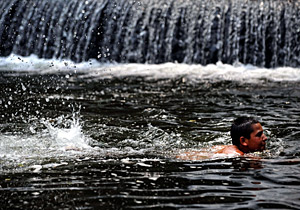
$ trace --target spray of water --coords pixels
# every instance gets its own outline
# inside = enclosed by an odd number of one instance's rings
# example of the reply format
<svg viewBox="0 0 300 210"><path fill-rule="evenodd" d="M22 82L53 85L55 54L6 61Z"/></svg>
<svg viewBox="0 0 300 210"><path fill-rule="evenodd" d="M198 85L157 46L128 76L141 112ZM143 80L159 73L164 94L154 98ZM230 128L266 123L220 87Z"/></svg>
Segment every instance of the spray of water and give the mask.
<svg viewBox="0 0 300 210"><path fill-rule="evenodd" d="M0 134L0 149L1 169L4 171L8 169L22 170L30 168L34 166L35 169L39 168L43 168L43 165L47 165L51 160L55 162L58 158L60 163L65 158L74 158L88 154L92 152L91 139L83 133L78 113L73 112L72 116L63 116L53 119L41 119L41 123L46 127L40 131L35 131L32 124L29 127L29 132L25 134Z"/></svg>
<svg viewBox="0 0 300 210"><path fill-rule="evenodd" d="M56 119L51 121L42 119L42 122L46 127L52 144L50 145L53 147L62 150L79 150L86 149L90 148L89 143L90 143L90 139L85 136L82 131L82 127L81 125L78 117L76 117L76 113L71 114L73 115L71 119L66 119L65 116L61 116Z"/></svg>

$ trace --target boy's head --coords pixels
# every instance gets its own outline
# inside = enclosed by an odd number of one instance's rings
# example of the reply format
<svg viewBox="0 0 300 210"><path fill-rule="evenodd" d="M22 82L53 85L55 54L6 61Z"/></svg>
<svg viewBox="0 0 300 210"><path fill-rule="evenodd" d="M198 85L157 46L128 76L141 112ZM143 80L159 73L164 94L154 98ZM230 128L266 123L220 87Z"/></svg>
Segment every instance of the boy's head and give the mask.
<svg viewBox="0 0 300 210"><path fill-rule="evenodd" d="M241 151L246 152L263 151L265 148L265 142L268 138L264 135L263 130L261 124L256 119L249 117L238 117L233 123L231 127L231 132L230 130L232 140L232 144L237 146Z"/></svg>

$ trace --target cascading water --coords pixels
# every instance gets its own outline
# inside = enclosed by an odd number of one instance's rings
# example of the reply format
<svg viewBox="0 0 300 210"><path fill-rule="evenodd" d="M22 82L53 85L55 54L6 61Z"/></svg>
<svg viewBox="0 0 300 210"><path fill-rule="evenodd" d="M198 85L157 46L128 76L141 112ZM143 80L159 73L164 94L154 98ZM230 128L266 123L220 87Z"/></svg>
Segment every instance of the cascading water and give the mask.
<svg viewBox="0 0 300 210"><path fill-rule="evenodd" d="M42 58L51 58L70 59L76 62L80 62L95 59L105 62L109 61L146 63L159 63L170 62L207 64L219 61L232 64L238 62L259 66L272 67L284 66L299 67L300 63L300 34L299 30L300 6L299 1L247 0L162 0L143 0L139 1L123 0L118 1L98 0L41 0L2 0L0 4L0 56L7 56L12 53L24 56L35 54Z"/></svg>

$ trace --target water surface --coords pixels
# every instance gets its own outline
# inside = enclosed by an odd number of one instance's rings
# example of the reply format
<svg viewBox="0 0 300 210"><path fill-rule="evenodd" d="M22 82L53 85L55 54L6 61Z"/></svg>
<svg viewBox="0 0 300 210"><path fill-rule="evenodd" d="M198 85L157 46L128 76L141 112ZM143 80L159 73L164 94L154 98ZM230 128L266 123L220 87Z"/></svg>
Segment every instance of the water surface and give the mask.
<svg viewBox="0 0 300 210"><path fill-rule="evenodd" d="M115 209L166 208L173 209L203 208L208 209L244 209L269 208L300 209L300 189L299 128L300 70L296 68L287 68L267 69L238 64L232 65L219 64L203 66L169 63L157 65L141 64L101 64L94 61L78 64L68 61L44 60L33 57L19 57L13 55L7 58L1 58L0 73L0 204L3 209L67 208L90 209L96 208ZM197 150L214 145L230 144L229 129L232 121L240 115L255 116L260 120L269 139L266 152L254 155L258 158L239 157L231 158L222 157L198 161L185 161L176 159L176 155L188 150Z"/></svg>

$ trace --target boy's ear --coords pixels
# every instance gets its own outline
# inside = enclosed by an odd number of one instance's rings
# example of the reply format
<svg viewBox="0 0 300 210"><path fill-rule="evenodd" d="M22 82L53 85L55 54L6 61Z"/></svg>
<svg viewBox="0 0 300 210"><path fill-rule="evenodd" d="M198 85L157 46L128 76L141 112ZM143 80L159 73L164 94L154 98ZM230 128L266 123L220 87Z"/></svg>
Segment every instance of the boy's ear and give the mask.
<svg viewBox="0 0 300 210"><path fill-rule="evenodd" d="M244 146L248 146L248 139L244 138L246 137L241 136L240 139L240 144Z"/></svg>

